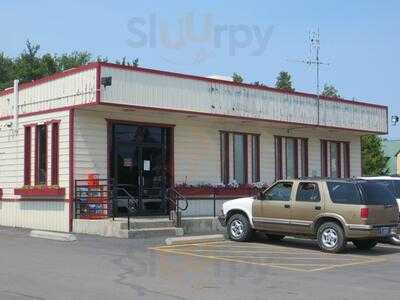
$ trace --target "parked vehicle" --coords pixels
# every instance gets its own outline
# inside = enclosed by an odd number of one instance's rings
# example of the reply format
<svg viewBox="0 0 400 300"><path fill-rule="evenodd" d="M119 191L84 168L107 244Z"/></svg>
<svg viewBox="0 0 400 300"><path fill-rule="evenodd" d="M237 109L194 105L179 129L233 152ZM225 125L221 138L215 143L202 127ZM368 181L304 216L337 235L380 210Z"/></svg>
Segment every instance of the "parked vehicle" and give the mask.
<svg viewBox="0 0 400 300"><path fill-rule="evenodd" d="M277 182L258 197L236 199L225 202L222 209L222 215L218 217L222 225L227 227L229 238L235 241L245 241L250 239L254 231L264 232L271 240L281 240L287 235L316 237L320 248L327 252L339 252L343 250L349 240L359 249L366 250L373 248L382 238L388 238L396 234L399 219L398 206L392 193L383 184L362 180L311 179L282 180Z"/></svg>
<svg viewBox="0 0 400 300"><path fill-rule="evenodd" d="M399 208L400 206L400 177L396 176L378 176L376 177L360 177L360 179L368 180L369 181L382 184L386 187L393 193L396 198ZM397 234L391 237L390 236L389 242L395 245L400 245L400 229L397 229ZM399 213L400 215L400 210Z"/></svg>

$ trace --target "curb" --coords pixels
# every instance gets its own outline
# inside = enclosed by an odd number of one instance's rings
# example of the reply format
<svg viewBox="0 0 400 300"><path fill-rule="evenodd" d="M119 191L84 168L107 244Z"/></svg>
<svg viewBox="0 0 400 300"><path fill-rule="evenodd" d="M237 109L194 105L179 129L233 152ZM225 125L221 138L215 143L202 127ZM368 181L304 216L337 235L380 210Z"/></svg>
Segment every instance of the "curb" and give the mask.
<svg viewBox="0 0 400 300"><path fill-rule="evenodd" d="M72 242L77 240L75 235L71 234L54 232L44 231L36 230L32 230L30 233L30 237L46 239L68 242Z"/></svg>
<svg viewBox="0 0 400 300"><path fill-rule="evenodd" d="M216 242L225 240L225 238L223 234L217 234L215 235L211 235L193 236L177 237L167 238L165 241L166 245L170 246L173 245L191 244L196 243Z"/></svg>

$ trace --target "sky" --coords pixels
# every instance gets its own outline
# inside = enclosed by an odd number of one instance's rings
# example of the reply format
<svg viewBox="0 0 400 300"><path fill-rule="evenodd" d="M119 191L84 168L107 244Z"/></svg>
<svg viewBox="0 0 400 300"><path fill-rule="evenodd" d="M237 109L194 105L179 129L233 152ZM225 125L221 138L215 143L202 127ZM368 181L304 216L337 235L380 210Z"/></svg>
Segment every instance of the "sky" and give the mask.
<svg viewBox="0 0 400 300"><path fill-rule="evenodd" d="M309 32L320 30L320 57L322 62L329 63L320 67L320 82L322 86L326 83L334 85L344 98L381 104L389 106L389 123L392 115L400 115L399 77L400 39L400 1L392 0L380 1L376 0L330 1L305 0L281 1L219 1L203 0L199 1L153 0L140 1L70 0L66 1L26 0L0 0L0 51L10 56L19 55L27 39L41 45L41 53L62 53L76 51L87 51L96 56L106 57L111 61L125 57L129 60L139 58L139 66L199 75L209 75L216 74L230 76L235 72L243 76L246 82L258 81L273 86L278 72L285 70L291 74L294 87L297 91L316 92L316 69L298 61L310 59ZM395 126L389 125L389 139L400 139L400 122Z"/></svg>

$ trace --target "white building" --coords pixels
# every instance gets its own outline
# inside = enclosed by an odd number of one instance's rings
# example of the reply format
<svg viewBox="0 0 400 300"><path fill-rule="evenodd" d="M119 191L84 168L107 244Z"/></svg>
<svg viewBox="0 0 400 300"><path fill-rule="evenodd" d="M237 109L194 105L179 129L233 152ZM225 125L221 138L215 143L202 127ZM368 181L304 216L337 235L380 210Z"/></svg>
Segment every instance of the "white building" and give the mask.
<svg viewBox="0 0 400 300"><path fill-rule="evenodd" d="M287 92L268 87L237 83L221 80L105 63L94 63L18 86L18 114L14 113L15 93L13 88L0 92L0 187L2 194L0 201L0 225L63 231L70 231L74 214L73 207L75 180L85 180L91 173L124 185L141 202L142 214L158 212L167 214L165 201L159 197L161 189L184 183L192 185L236 182L246 184L260 181L270 183L279 178L307 176L350 177L361 175L361 157L360 136L371 133L387 134L387 107L368 103L322 97L319 101L315 95L296 92Z"/></svg>

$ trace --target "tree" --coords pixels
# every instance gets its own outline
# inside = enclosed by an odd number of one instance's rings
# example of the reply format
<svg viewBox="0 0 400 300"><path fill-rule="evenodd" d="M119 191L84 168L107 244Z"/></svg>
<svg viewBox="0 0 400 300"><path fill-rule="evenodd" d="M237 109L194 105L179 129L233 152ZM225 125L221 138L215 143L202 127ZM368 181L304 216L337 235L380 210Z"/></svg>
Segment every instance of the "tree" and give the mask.
<svg viewBox="0 0 400 300"><path fill-rule="evenodd" d="M324 88L321 94L323 96L331 97L336 98L340 98L340 96L337 89L332 85L325 84L324 87Z"/></svg>
<svg viewBox="0 0 400 300"><path fill-rule="evenodd" d="M129 61L127 61L126 57L123 57L121 61L120 60L116 60L115 63L120 65L127 66L138 67L139 63L139 59L137 58L133 60Z"/></svg>
<svg viewBox="0 0 400 300"><path fill-rule="evenodd" d="M21 83L27 82L38 79L42 77L54 74L54 73L81 66L93 61L91 54L85 51L74 51L70 53L65 53L60 55L47 53L39 55L40 45L30 42L32 41L26 40L26 48L15 58L8 57L4 53L0 53L0 90L13 86L13 79L19 79ZM121 61L116 61L117 64L132 66L138 66L139 62L138 58L128 61L125 56ZM109 58L103 58L99 55L96 61L107 62Z"/></svg>
<svg viewBox="0 0 400 300"><path fill-rule="evenodd" d="M12 85L12 81L15 76L14 75L14 67L13 60L9 57L4 54L5 53L0 53L0 90Z"/></svg>
<svg viewBox="0 0 400 300"><path fill-rule="evenodd" d="M292 87L291 76L288 72L284 71L281 71L276 79L276 83L275 86L280 89L288 91L294 91L294 88Z"/></svg>
<svg viewBox="0 0 400 300"><path fill-rule="evenodd" d="M243 77L237 73L233 73L232 77L233 81L234 82L239 83L243 83Z"/></svg>
<svg viewBox="0 0 400 300"><path fill-rule="evenodd" d="M368 135L361 138L362 160L362 175L367 176L371 176L386 175L389 173L389 169L387 167L387 163L389 158L385 157L383 150L382 139L375 135Z"/></svg>

